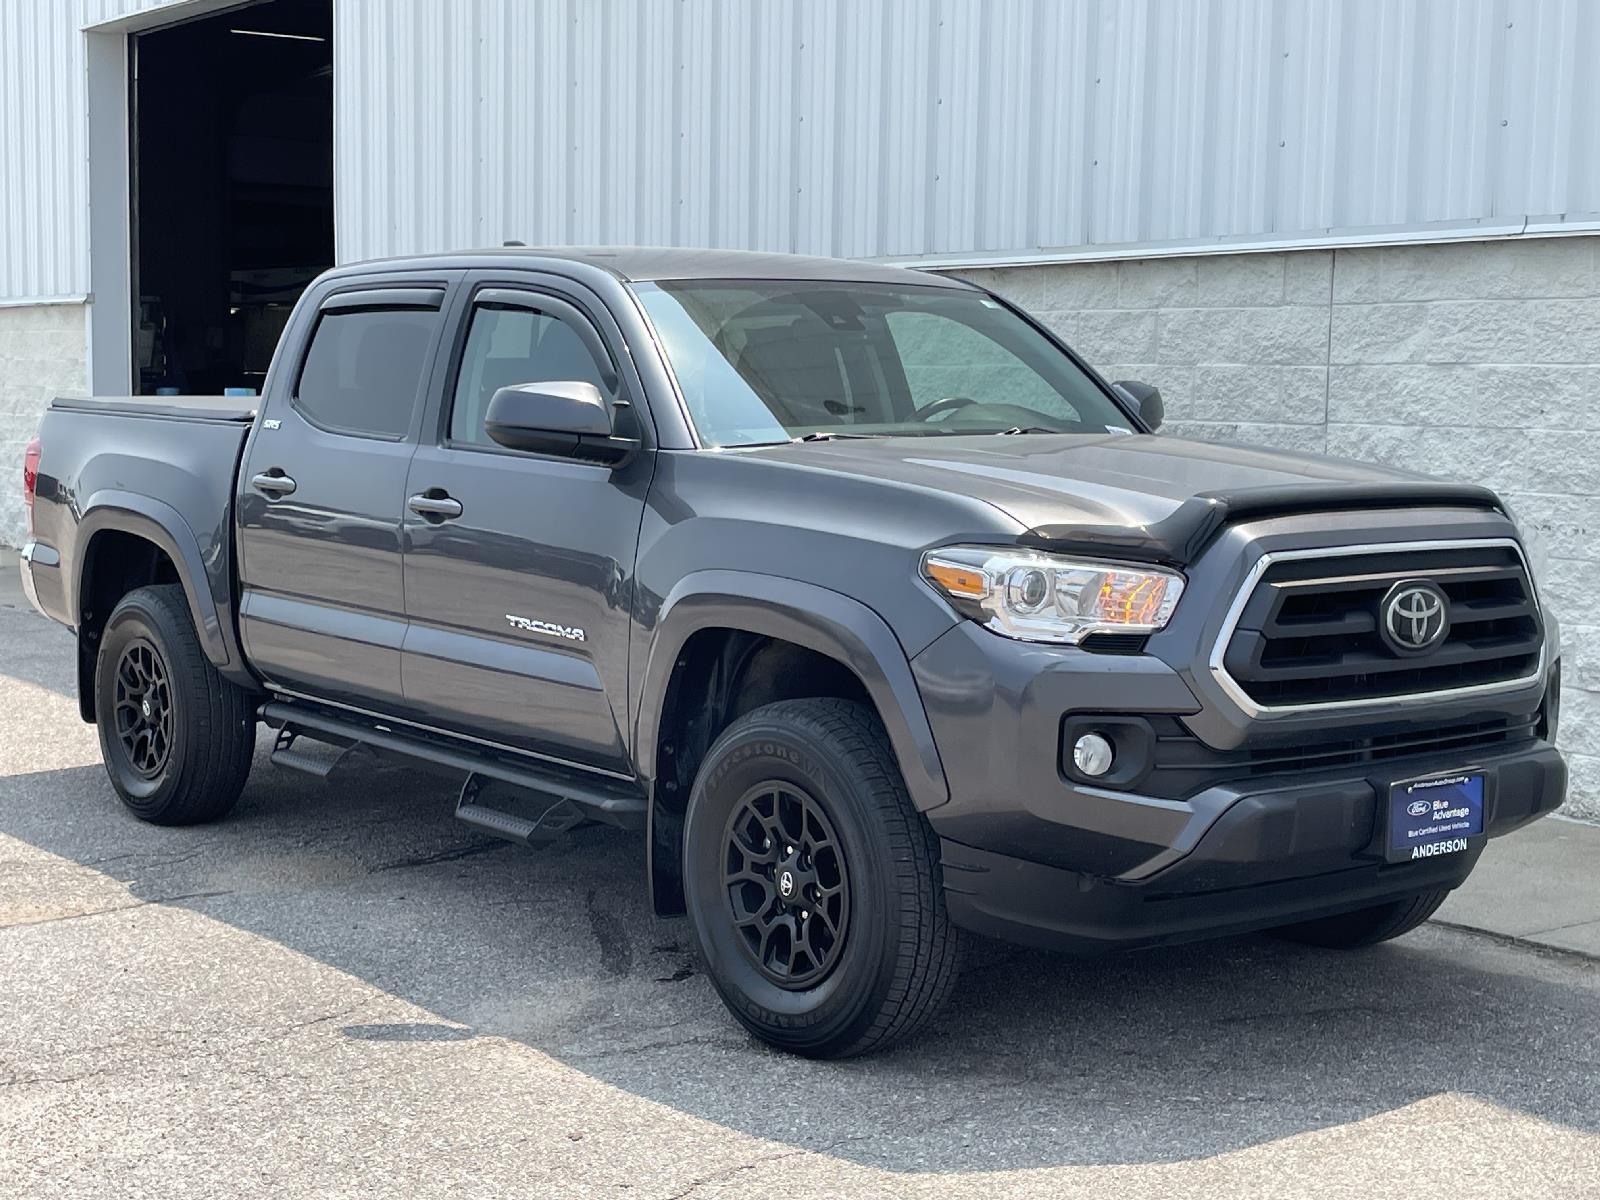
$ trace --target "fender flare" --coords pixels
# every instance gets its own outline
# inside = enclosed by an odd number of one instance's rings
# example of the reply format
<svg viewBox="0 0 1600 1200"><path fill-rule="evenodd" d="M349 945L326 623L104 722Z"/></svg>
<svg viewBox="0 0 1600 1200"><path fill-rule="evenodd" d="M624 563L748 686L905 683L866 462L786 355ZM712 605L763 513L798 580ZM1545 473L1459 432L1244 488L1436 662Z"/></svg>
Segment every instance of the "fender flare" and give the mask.
<svg viewBox="0 0 1600 1200"><path fill-rule="evenodd" d="M76 625L81 617L81 592L89 551L97 534L109 531L124 532L143 538L160 548L175 565L200 642L208 660L222 672L237 677L243 663L232 643L232 628L210 588L212 579L192 528L175 508L159 500L122 491L107 490L92 495L77 526L73 542L84 556L84 561L65 564L63 586L68 609Z"/></svg>
<svg viewBox="0 0 1600 1200"><path fill-rule="evenodd" d="M782 577L727 570L707 570L684 576L663 602L647 658L635 727L635 761L643 775L654 776L659 730L668 687L683 646L699 630L725 628L770 637L806 647L841 663L860 679L883 721L912 801L923 812L948 801L949 789L929 722L903 647L883 618L860 601L818 585Z"/></svg>

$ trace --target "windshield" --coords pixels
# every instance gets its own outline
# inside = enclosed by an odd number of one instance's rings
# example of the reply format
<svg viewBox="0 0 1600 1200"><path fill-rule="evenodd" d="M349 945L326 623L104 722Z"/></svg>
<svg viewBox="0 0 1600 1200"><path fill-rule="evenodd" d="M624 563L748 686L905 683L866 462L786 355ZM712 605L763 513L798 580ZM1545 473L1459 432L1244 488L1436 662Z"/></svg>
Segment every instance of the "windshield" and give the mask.
<svg viewBox="0 0 1600 1200"><path fill-rule="evenodd" d="M652 320L702 443L711 447L768 444L803 437L1021 433L1026 432L1096 433L1134 431L1130 420L1072 360L1023 319L983 293L946 287L809 281L693 280L637 284L636 293Z"/></svg>

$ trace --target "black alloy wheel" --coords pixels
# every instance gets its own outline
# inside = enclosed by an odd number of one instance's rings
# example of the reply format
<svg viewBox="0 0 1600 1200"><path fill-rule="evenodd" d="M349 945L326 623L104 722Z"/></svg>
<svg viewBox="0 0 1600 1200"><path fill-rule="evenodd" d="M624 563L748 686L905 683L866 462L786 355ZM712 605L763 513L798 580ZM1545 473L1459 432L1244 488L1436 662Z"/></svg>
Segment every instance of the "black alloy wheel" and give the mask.
<svg viewBox="0 0 1600 1200"><path fill-rule="evenodd" d="M152 779L161 774L170 756L173 743L173 698L167 667L158 650L145 638L137 638L124 649L117 665L115 680L115 732L127 755L128 766L143 779Z"/></svg>
<svg viewBox="0 0 1600 1200"><path fill-rule="evenodd" d="M217 819L233 807L249 774L255 741L257 696L220 676L201 646L183 588L173 583L136 588L119 599L98 638L93 697L101 751L110 781L125 805L140 819L163 825L183 825Z"/></svg>
<svg viewBox="0 0 1600 1200"><path fill-rule="evenodd" d="M785 780L760 783L743 796L727 822L725 873L729 906L742 948L763 977L788 990L804 990L822 981L838 962L847 935L850 912L849 878L840 841L825 807L803 789Z"/></svg>
<svg viewBox="0 0 1600 1200"><path fill-rule="evenodd" d="M682 877L687 911L708 976L733 1016L753 1034L779 1049L816 1058L842 1058L881 1049L924 1028L951 990L959 965L961 938L946 914L937 836L911 800L883 724L872 707L840 697L781 700L745 712L719 734L701 761L685 815Z"/></svg>

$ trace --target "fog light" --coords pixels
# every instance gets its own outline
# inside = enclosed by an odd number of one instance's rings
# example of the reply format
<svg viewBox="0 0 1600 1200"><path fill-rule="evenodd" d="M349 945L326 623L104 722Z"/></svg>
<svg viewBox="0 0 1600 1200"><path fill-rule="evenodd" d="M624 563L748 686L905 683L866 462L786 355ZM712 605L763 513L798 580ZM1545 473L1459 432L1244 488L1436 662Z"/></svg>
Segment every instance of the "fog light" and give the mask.
<svg viewBox="0 0 1600 1200"><path fill-rule="evenodd" d="M1113 763L1114 753L1111 743L1103 736L1097 733L1089 733L1078 737L1073 746L1073 761L1077 770L1086 776L1098 777L1109 771Z"/></svg>

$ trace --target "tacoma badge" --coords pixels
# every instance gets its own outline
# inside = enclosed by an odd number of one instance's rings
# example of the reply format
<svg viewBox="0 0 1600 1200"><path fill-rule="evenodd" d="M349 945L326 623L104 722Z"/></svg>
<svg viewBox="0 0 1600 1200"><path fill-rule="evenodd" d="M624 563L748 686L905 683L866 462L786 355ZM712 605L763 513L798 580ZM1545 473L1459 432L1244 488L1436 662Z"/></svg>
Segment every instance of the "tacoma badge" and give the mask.
<svg viewBox="0 0 1600 1200"><path fill-rule="evenodd" d="M543 634L576 642L586 642L586 631L578 627L568 627L555 623L532 619L511 614L506 614L506 619L512 627L523 631Z"/></svg>

